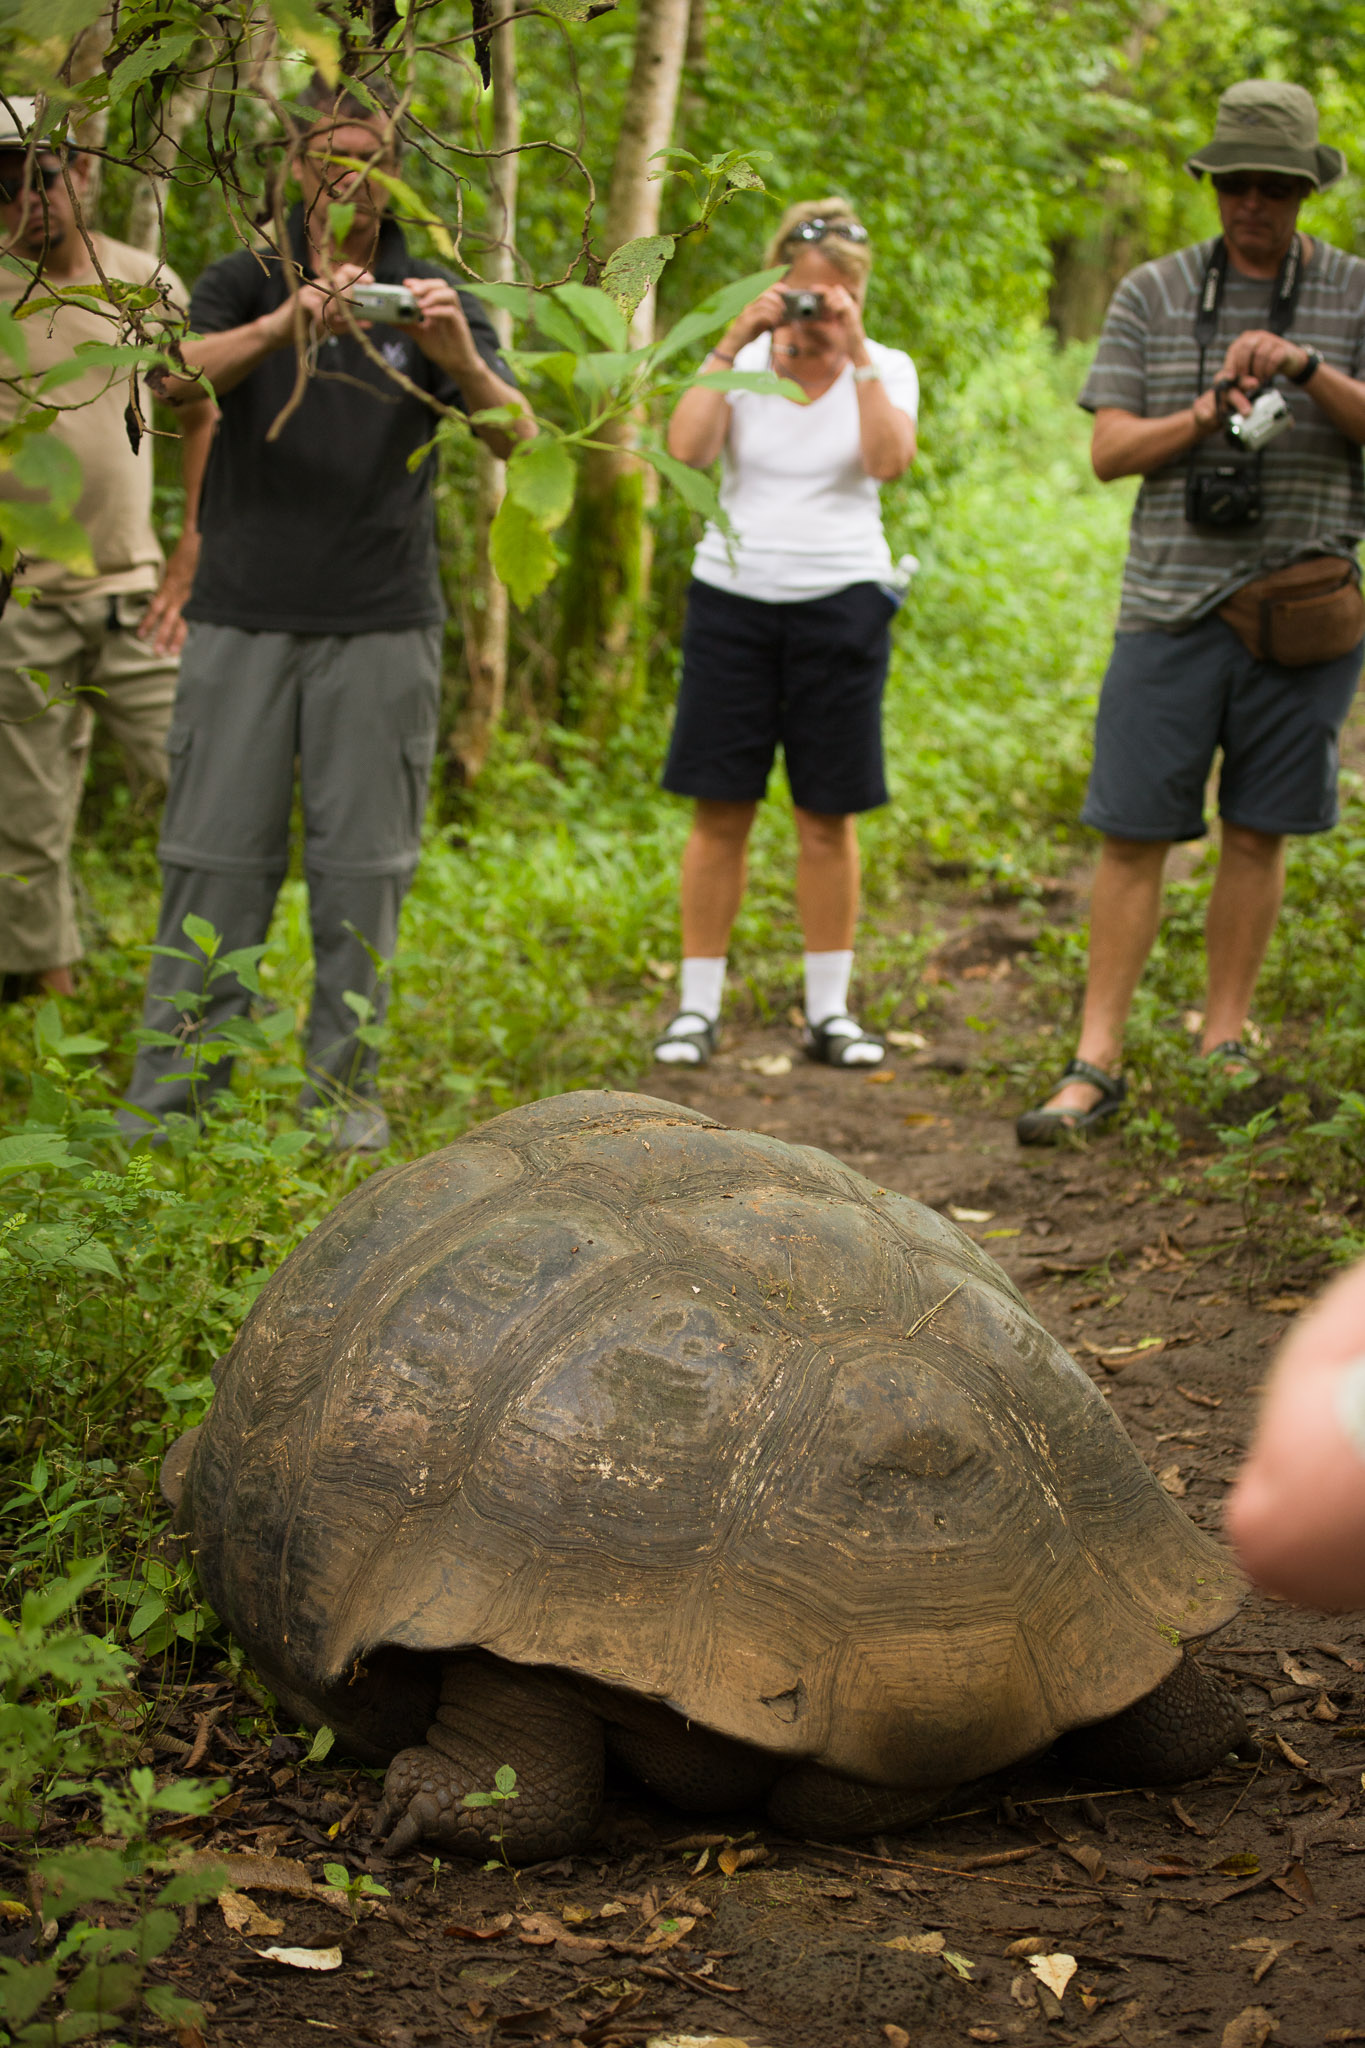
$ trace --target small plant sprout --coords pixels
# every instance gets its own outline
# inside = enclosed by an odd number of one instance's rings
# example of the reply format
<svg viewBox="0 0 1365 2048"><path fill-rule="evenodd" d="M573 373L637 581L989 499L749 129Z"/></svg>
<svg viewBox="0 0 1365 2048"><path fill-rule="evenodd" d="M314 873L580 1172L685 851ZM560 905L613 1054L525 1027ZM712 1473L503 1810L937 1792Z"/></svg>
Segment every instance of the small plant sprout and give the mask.
<svg viewBox="0 0 1365 2048"><path fill-rule="evenodd" d="M431 1864L433 1893L435 1893L442 1863L438 1855L432 1858Z"/></svg>
<svg viewBox="0 0 1365 2048"><path fill-rule="evenodd" d="M344 1893L354 1920L358 1917L359 1901L390 1897L389 1889L367 1874L352 1875L344 1865L336 1863L324 1864L324 1879L329 1886Z"/></svg>
<svg viewBox="0 0 1365 2048"><path fill-rule="evenodd" d="M502 1765L495 1771L494 1788L491 1792L471 1792L463 1796L462 1805L468 1809L489 1808L503 1804L519 1796L516 1770L509 1765ZM490 1840L498 1846L501 1865L511 1869L505 1850L503 1833L499 1831L490 1835ZM498 1861L490 1861L485 1869L498 1868Z"/></svg>

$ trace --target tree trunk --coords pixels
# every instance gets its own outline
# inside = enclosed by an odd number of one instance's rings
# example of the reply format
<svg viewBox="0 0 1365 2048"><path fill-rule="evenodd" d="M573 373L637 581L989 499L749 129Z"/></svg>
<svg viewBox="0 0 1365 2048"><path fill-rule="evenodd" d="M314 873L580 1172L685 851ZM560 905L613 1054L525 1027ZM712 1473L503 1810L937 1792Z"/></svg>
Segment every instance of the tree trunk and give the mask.
<svg viewBox="0 0 1365 2048"><path fill-rule="evenodd" d="M585 457L569 534L570 561L564 577L560 642L562 686L571 713L590 730L608 730L642 685L644 656L643 613L649 574L648 494L646 468L630 453L638 437L638 420L624 419L602 436L613 445ZM664 181L651 176L651 159L671 142L694 0L640 0L631 79L613 164L603 241L607 255L627 241L658 232ZM630 323L632 347L646 346L654 337L655 295L649 293Z"/></svg>
<svg viewBox="0 0 1365 2048"><path fill-rule="evenodd" d="M472 782L482 770L503 710L507 677L508 591L493 571L489 555L489 532L505 494L505 466L481 441L476 447L476 564L472 597L464 612L464 638L468 675L466 696L448 745L466 784ZM520 131L514 0L496 0L490 46L493 99L493 149L490 222L497 239L485 266L491 281L509 282L514 280ZM493 308L492 319L504 348L511 340L511 315Z"/></svg>

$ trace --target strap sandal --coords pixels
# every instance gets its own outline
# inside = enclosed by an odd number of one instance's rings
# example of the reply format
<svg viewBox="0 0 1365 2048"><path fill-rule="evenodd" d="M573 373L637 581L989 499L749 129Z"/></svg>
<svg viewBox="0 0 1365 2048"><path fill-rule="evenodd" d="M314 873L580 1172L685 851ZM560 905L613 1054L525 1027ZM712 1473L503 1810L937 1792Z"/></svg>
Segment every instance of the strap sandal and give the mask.
<svg viewBox="0 0 1365 2048"><path fill-rule="evenodd" d="M1200 1056L1202 1065L1220 1078L1240 1087L1252 1084L1262 1077L1256 1057L1251 1048L1241 1041L1230 1040L1221 1043Z"/></svg>
<svg viewBox="0 0 1365 2048"><path fill-rule="evenodd" d="M1071 1109L1055 1110L1043 1106L1027 1111L1016 1120L1016 1133L1020 1144L1050 1144L1059 1142L1070 1135L1094 1129L1114 1115L1127 1100L1127 1087L1124 1077L1111 1075L1088 1061L1078 1057L1071 1060L1049 1094L1054 1094L1069 1081L1078 1080L1091 1084L1100 1091L1099 1099L1088 1112Z"/></svg>
<svg viewBox="0 0 1365 2048"><path fill-rule="evenodd" d="M656 1064L701 1067L709 1063L719 1041L720 1023L694 1011L680 1011L654 1045L653 1054Z"/></svg>
<svg viewBox="0 0 1365 2048"><path fill-rule="evenodd" d="M837 1068L871 1068L881 1064L886 1054L885 1043L862 1028L853 1017L845 1013L826 1018L817 1026L805 1025L801 1043L808 1058Z"/></svg>

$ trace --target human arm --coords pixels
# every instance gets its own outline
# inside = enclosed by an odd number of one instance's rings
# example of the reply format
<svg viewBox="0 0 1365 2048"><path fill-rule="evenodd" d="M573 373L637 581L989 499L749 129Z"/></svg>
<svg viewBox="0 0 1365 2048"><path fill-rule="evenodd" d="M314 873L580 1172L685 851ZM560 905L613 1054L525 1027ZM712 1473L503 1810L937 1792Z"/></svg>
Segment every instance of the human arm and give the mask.
<svg viewBox="0 0 1365 2048"><path fill-rule="evenodd" d="M1223 374L1244 380L1252 390L1266 386L1278 375L1293 383L1308 365L1309 349L1287 337L1262 330L1248 330L1232 341L1223 364ZM1365 444L1365 384L1321 360L1302 388L1332 424L1355 445Z"/></svg>
<svg viewBox="0 0 1365 2048"><path fill-rule="evenodd" d="M199 398L178 407L184 510L180 535L165 565L160 583L136 632L160 654L178 654L188 632L182 613L194 580L200 548L199 511L203 480L219 411L211 399Z"/></svg>
<svg viewBox="0 0 1365 2048"><path fill-rule="evenodd" d="M1140 417L1120 408L1101 406L1095 410L1091 447L1091 464L1099 481L1106 482L1132 475L1149 476L1183 457L1223 428L1228 413L1220 408L1215 388L1210 387L1190 406L1174 413L1154 418ZM1228 390L1225 400L1226 409L1248 412L1251 405L1239 390Z"/></svg>
<svg viewBox="0 0 1365 2048"><path fill-rule="evenodd" d="M854 371L860 426L860 452L864 473L880 482L892 481L902 475L915 459L917 448L915 420L894 402L880 375L858 380L856 373L861 369L876 369L867 341L857 300L842 286L827 289L824 294L826 317L836 323Z"/></svg>
<svg viewBox="0 0 1365 2048"><path fill-rule="evenodd" d="M519 416L508 428L477 424L472 431L499 457L506 459L519 441L534 438L538 430L521 394L497 374L479 352L455 286L443 277L414 277L403 280L422 308L422 321L403 324L403 331L410 335L424 354L454 382L470 414L502 407L514 408Z"/></svg>
<svg viewBox="0 0 1365 2048"><path fill-rule="evenodd" d="M706 468L719 457L728 436L731 416L728 393L722 389L694 385L682 394L669 422L667 441L669 453L676 459L698 469ZM781 287L774 284L744 309L705 358L703 371L719 373L731 368L740 349L763 333L773 331L786 318Z"/></svg>
<svg viewBox="0 0 1365 2048"><path fill-rule="evenodd" d="M1338 1409L1348 1368L1365 1354L1365 1266L1363 1262L1334 1284L1316 1306L1299 1320L1282 1350L1268 1383L1253 1445L1228 1504L1225 1528L1252 1579L1273 1593L1311 1607L1341 1610L1365 1605L1365 1448L1353 1440Z"/></svg>

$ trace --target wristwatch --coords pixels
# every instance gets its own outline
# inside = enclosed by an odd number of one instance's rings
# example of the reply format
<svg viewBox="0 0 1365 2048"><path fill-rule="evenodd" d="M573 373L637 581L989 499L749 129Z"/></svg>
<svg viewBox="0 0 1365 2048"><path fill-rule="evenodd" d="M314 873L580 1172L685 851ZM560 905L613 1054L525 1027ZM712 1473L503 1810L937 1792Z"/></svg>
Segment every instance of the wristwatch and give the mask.
<svg viewBox="0 0 1365 2048"><path fill-rule="evenodd" d="M1301 370L1296 374L1290 374L1287 379L1293 384L1301 387L1307 385L1316 372L1322 366L1323 359L1320 353L1309 347L1305 352L1305 361Z"/></svg>
<svg viewBox="0 0 1365 2048"><path fill-rule="evenodd" d="M873 381L881 381L881 372L875 365L870 363L866 365L855 366L852 373L852 377L855 384L860 384Z"/></svg>

